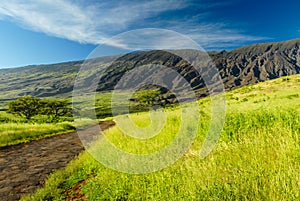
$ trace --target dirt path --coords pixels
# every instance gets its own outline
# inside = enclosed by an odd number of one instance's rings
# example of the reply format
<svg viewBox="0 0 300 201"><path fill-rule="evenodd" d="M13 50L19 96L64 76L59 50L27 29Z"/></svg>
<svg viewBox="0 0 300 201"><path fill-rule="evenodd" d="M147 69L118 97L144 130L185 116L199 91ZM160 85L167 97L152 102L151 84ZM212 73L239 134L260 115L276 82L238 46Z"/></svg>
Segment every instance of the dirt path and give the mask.
<svg viewBox="0 0 300 201"><path fill-rule="evenodd" d="M49 176L49 174L55 170L65 167L68 163L71 160L76 156L84 149L76 132L64 134L42 139L37 141L33 141L28 143L0 148L0 200L19 200L21 194L31 193L43 184L45 179ZM114 125L114 121L105 121L100 123L102 130L106 129Z"/></svg>

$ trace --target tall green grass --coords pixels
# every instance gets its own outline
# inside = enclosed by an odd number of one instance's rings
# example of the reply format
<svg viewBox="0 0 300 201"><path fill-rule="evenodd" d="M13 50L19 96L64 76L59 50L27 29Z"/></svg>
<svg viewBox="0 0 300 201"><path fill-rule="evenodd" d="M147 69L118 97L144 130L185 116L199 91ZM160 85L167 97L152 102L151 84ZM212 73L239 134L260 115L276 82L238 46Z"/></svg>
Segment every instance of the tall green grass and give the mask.
<svg viewBox="0 0 300 201"><path fill-rule="evenodd" d="M40 139L45 137L70 131L74 131L73 122L68 121L57 123L50 123L48 117L40 115L35 117L29 121L22 117L1 111L0 114L0 147L22 143L28 142L34 140ZM69 120L67 117L65 120Z"/></svg>
<svg viewBox="0 0 300 201"><path fill-rule="evenodd" d="M299 94L300 75L290 77L287 81L283 78L243 88L227 93L228 103L226 121L220 139L212 153L203 159L199 159L199 153L209 125L210 110L209 105L209 99L200 100L199 105L201 116L195 141L187 152L174 164L162 170L148 174L137 175L122 173L108 168L99 163L87 152L83 152L77 159L72 161L64 170L53 173L46 182L44 188L38 190L35 194L23 197L23 200L65 200L67 196L83 194L87 200L300 200L300 125L299 96L290 94ZM109 129L105 134L115 145L124 150L134 153L147 153L160 148L171 141L175 134L177 127L181 122L179 109L168 110L169 118L165 127L158 136L142 142L133 139L123 134L118 127ZM133 121L141 127L147 126L149 122L147 113L131 114Z"/></svg>
<svg viewBox="0 0 300 201"><path fill-rule="evenodd" d="M74 127L70 123L66 122L64 123L51 124L49 123L40 124L26 123L4 123L0 124L0 147L17 144L26 142L43 138L52 135L62 133L69 131L73 131Z"/></svg>

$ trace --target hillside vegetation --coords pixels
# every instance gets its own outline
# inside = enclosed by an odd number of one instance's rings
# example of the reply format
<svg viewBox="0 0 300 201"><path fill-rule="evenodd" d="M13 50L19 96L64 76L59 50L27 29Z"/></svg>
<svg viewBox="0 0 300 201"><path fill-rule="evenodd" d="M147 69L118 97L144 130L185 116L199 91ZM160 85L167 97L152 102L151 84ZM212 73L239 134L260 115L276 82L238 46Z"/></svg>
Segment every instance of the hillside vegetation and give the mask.
<svg viewBox="0 0 300 201"><path fill-rule="evenodd" d="M300 140L300 75L294 75L240 88L226 93L227 99L227 110L226 121L220 139L212 153L203 159L199 159L199 151L209 126L210 108L210 98L205 98L198 101L201 113L200 122L188 119L198 126L197 136L191 148L174 164L162 170L148 174L135 175L122 173L108 168L99 163L88 153L84 152L76 159L71 162L65 169L52 174L46 182L44 187L32 195L25 196L22 200L63 200L67 199L106 200L300 200ZM166 109L170 119L158 135L148 140L137 140L123 134L117 126L106 131L105 134L108 139L121 149L133 153L150 153L168 144L174 136L180 123L180 107ZM150 123L148 113L129 114L133 121L142 128Z"/></svg>

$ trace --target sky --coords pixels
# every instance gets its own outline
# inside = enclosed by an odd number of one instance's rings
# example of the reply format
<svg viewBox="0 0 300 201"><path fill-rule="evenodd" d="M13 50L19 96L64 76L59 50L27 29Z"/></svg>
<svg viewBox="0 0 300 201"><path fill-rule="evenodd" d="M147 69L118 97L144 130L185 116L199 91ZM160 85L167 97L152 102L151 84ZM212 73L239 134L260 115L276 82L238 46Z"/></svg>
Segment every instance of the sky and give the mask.
<svg viewBox="0 0 300 201"><path fill-rule="evenodd" d="M0 68L8 68L28 65L45 64L79 60L84 60L97 46L102 45L102 56L123 53L133 50L128 49L124 40L113 40L114 36L137 29L157 28L174 31L189 37L196 42L203 48L208 51L230 50L242 46L257 43L290 40L288 39L300 38L300 1L284 0L286 1L268 0L261 1L255 0L174 0L156 0L150 1L134 0L28 0L1 0L0 7ZM127 40L134 40L133 37Z"/></svg>

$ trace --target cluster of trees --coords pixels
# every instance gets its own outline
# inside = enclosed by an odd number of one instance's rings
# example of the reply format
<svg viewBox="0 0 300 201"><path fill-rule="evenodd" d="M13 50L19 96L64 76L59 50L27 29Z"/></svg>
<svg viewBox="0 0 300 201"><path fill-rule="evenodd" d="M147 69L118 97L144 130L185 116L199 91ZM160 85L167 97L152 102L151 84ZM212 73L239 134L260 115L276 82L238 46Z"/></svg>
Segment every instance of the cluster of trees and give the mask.
<svg viewBox="0 0 300 201"><path fill-rule="evenodd" d="M6 112L16 114L24 117L28 120L37 115L47 115L49 119L51 122L58 121L60 117L67 116L71 116L72 114L72 109L68 107L68 101L64 100L42 99L30 96L24 96L8 103L8 111Z"/></svg>
<svg viewBox="0 0 300 201"><path fill-rule="evenodd" d="M172 104L177 103L176 96L166 89L164 88L159 88L157 89L144 89L136 91L133 96L134 97L129 100L133 103L136 103L136 106L143 108L147 108L160 105L160 106L164 107L168 104Z"/></svg>
<svg viewBox="0 0 300 201"><path fill-rule="evenodd" d="M161 96L161 92L157 89L150 89L146 90L140 90L136 92L135 91L134 98L131 99L131 101L135 101L135 102L139 103L139 105L148 107L160 104L161 100L162 100Z"/></svg>

